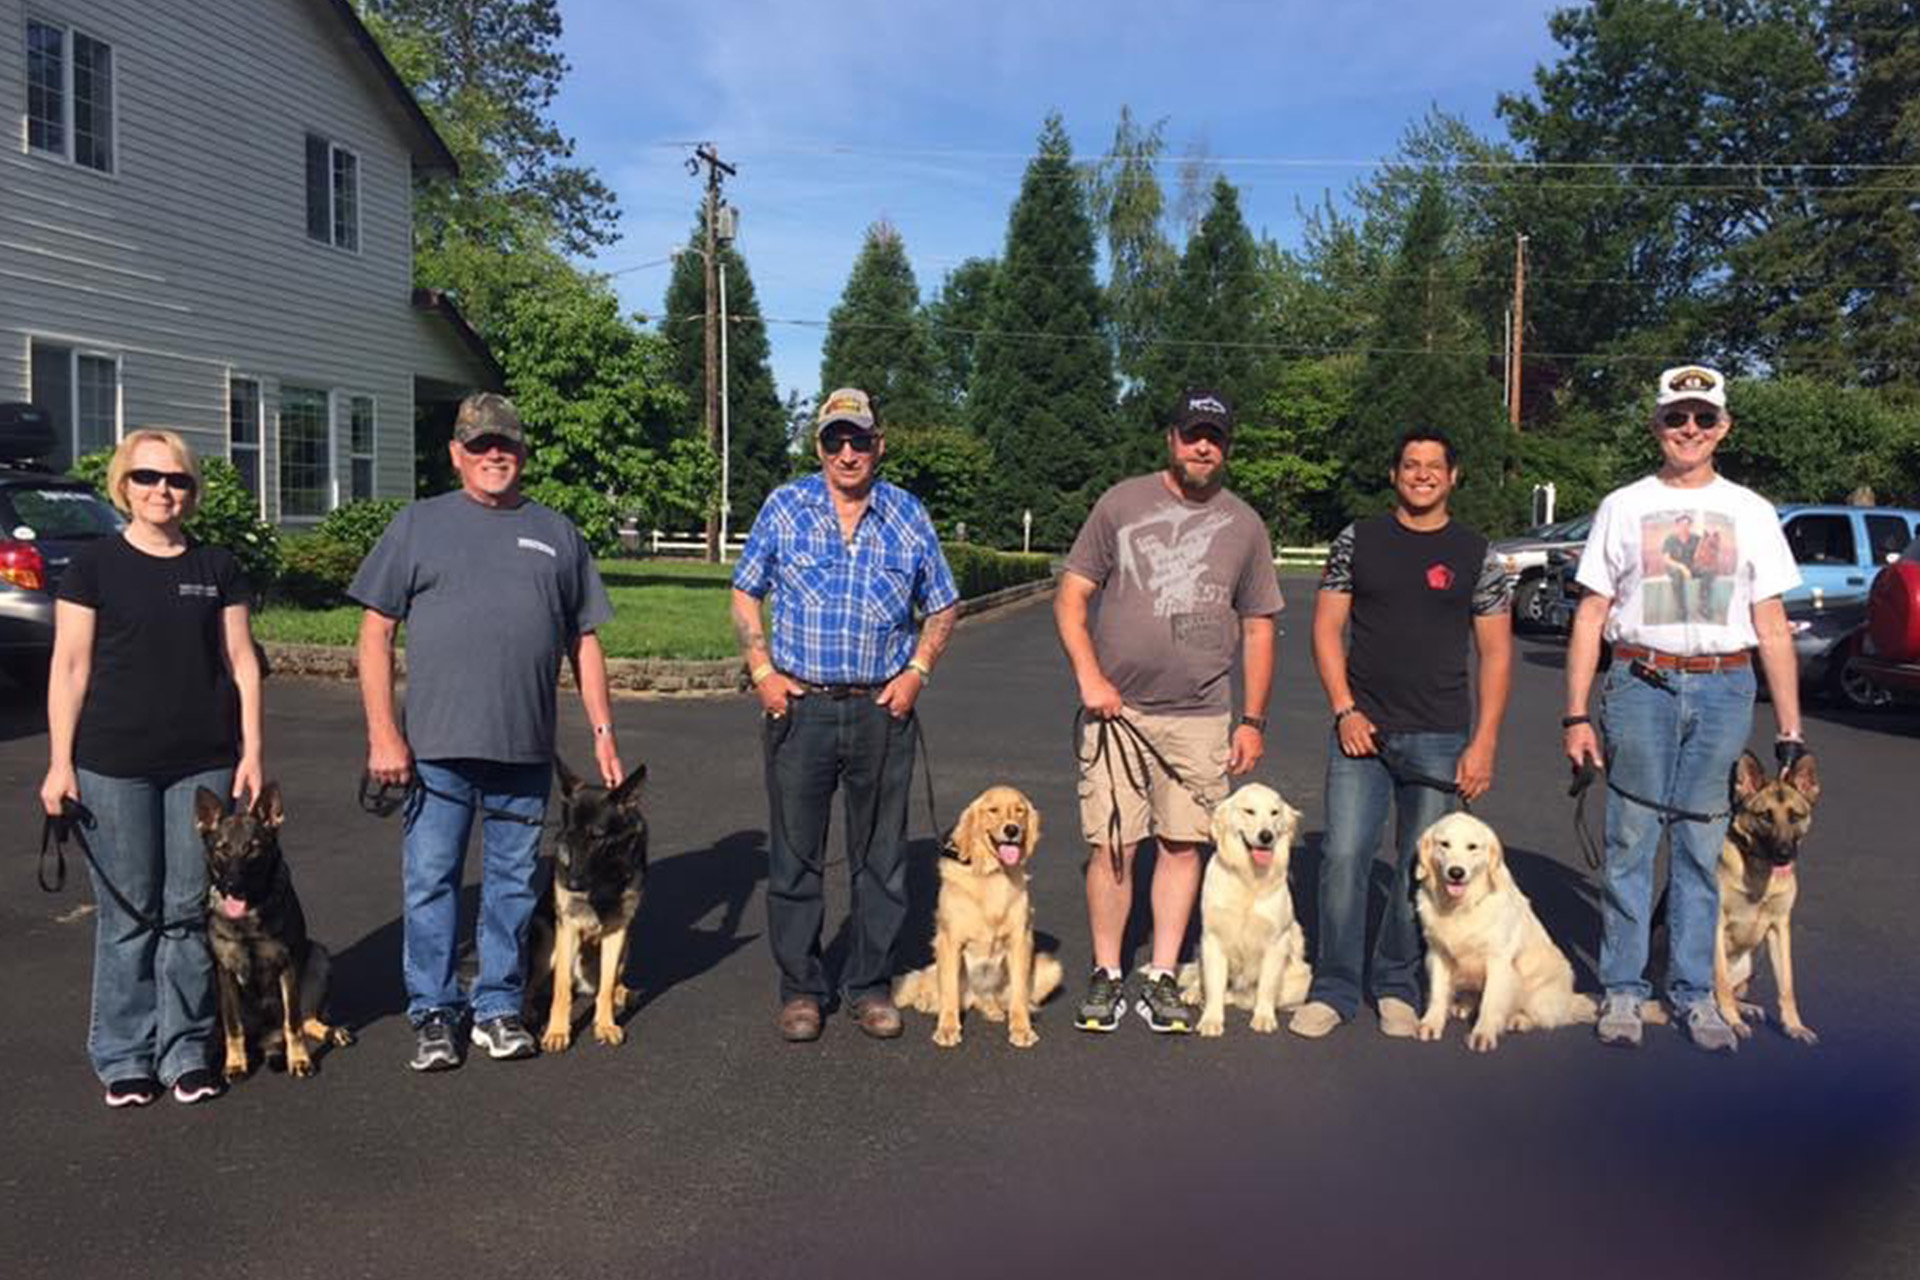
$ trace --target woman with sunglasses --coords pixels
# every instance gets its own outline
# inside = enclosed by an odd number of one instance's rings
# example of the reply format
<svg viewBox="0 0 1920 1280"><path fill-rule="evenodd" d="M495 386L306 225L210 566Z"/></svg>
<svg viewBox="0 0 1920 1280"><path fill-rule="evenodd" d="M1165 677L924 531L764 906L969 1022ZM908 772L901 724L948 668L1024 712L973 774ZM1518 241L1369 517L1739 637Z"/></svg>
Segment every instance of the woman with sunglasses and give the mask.
<svg viewBox="0 0 1920 1280"><path fill-rule="evenodd" d="M1779 732L1775 752L1784 769L1803 751L1794 653L1781 596L1800 580L1773 507L1763 497L1717 474L1713 455L1731 428L1724 378L1714 369L1684 365L1661 374L1650 428L1662 455L1657 473L1608 494L1596 513L1576 577L1584 591L1568 646L1565 752L1574 765L1599 764L1608 770L1600 980L1607 991L1597 1030L1602 1043L1637 1047L1641 1039L1654 886L1654 861L1663 826L1670 838L1668 1002L1696 1046L1722 1053L1736 1048L1736 1032L1713 1002L1712 979L1719 896L1716 870L1727 820L1728 777L1751 732L1755 694L1754 651L1766 670ZM1606 751L1588 710L1603 633L1614 647L1599 693Z"/></svg>
<svg viewBox="0 0 1920 1280"><path fill-rule="evenodd" d="M221 1093L224 1082L211 1068L216 1012L211 962L203 931L208 883L193 801L199 786L224 796L258 795L261 783L261 673L250 631L250 584L230 551L196 542L183 530L200 494L199 470L190 448L172 431L145 429L130 433L113 453L107 476L108 496L130 519L121 536L102 538L76 553L59 584L48 698L50 765L40 795L48 814L75 813L97 865L90 867L97 907L89 1055L110 1107L146 1106L169 1087L178 1102L196 1103Z"/></svg>

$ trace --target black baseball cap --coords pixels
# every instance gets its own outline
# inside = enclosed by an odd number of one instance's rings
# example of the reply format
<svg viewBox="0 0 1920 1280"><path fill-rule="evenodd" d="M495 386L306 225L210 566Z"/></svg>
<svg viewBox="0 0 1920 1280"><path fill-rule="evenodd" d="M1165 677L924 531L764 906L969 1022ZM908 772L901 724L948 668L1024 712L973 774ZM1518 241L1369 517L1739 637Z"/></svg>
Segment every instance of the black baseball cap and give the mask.
<svg viewBox="0 0 1920 1280"><path fill-rule="evenodd" d="M1205 388L1192 388L1183 393L1176 408L1171 426L1175 431L1203 424L1214 425L1227 436L1231 436L1234 429L1233 409L1230 400L1217 390Z"/></svg>

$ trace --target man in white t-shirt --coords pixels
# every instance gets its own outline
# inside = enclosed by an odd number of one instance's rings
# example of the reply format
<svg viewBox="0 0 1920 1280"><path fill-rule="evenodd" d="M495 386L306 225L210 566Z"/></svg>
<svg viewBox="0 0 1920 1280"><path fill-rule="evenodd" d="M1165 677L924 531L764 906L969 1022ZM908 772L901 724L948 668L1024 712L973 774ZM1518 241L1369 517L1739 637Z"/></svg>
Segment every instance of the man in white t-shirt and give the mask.
<svg viewBox="0 0 1920 1280"><path fill-rule="evenodd" d="M1723 376L1707 367L1685 366L1662 372L1651 427L1664 459L1656 473L1608 494L1595 515L1576 578L1586 593L1575 616L1567 657L1566 752L1572 763L1605 763L1608 775L1600 976L1606 995L1597 1031L1602 1043L1637 1047L1650 986L1646 978L1654 862L1663 822L1670 834L1668 999L1696 1046L1730 1052L1738 1042L1712 1001L1712 969L1718 910L1716 867L1729 813L1729 774L1751 732L1755 683L1753 651L1765 668L1777 722L1776 755L1785 766L1803 751L1795 663L1782 597L1800 578L1771 503L1716 473L1712 455L1731 427ZM1600 689L1607 750L1604 754L1587 710L1603 633L1614 649Z"/></svg>

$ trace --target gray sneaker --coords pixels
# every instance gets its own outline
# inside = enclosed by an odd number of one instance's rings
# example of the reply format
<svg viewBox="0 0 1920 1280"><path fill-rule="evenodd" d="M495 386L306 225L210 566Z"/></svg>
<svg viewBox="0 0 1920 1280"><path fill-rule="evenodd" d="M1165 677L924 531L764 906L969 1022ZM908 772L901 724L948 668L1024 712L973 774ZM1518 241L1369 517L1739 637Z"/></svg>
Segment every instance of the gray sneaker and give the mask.
<svg viewBox="0 0 1920 1280"><path fill-rule="evenodd" d="M1604 1044L1637 1048L1641 1044L1643 1027L1639 998L1627 993L1609 993L1605 998L1596 1027L1598 1039Z"/></svg>
<svg viewBox="0 0 1920 1280"><path fill-rule="evenodd" d="M517 1016L504 1015L476 1023L470 1032L472 1043L485 1049L489 1057L496 1060L511 1060L532 1057L538 1050L537 1042Z"/></svg>
<svg viewBox="0 0 1920 1280"><path fill-rule="evenodd" d="M1199 1019L1199 1010L1183 998L1176 978L1170 973L1143 976L1136 1009L1152 1030L1158 1033L1185 1034L1191 1031Z"/></svg>
<svg viewBox="0 0 1920 1280"><path fill-rule="evenodd" d="M1123 976L1111 976L1104 968L1096 967L1089 981L1088 993L1076 1012L1075 1024L1079 1029L1102 1033L1114 1031L1119 1025L1126 1008L1125 980Z"/></svg>
<svg viewBox="0 0 1920 1280"><path fill-rule="evenodd" d="M1694 1046L1709 1052L1732 1053L1738 1049L1737 1037L1710 997L1696 1000L1688 1009L1686 1016L1687 1032Z"/></svg>
<svg viewBox="0 0 1920 1280"><path fill-rule="evenodd" d="M413 1071L428 1072L455 1069L461 1065L461 1056L450 1017L444 1012L436 1011L428 1014L416 1029L416 1050L408 1065Z"/></svg>

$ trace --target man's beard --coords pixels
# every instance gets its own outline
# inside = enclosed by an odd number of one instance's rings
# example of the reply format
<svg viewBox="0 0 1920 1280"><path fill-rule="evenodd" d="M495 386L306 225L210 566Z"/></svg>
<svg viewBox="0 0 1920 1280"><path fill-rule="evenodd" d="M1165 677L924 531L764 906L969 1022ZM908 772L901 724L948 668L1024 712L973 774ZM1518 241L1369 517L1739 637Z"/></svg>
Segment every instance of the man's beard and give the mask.
<svg viewBox="0 0 1920 1280"><path fill-rule="evenodd" d="M1183 492L1191 495L1204 496L1220 486L1224 473L1224 464L1215 466L1208 477L1202 480L1188 469L1193 465L1185 462L1176 461L1171 468L1175 480Z"/></svg>

